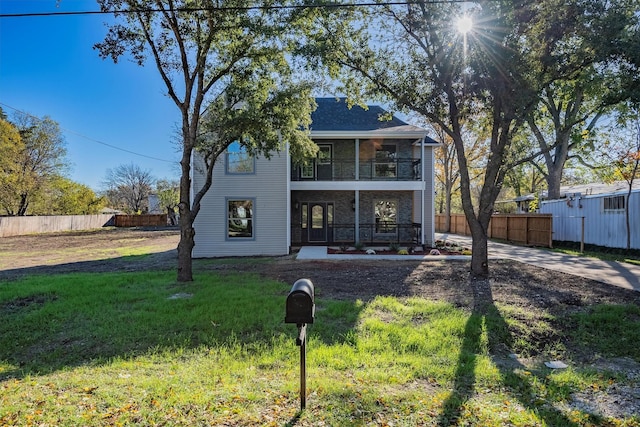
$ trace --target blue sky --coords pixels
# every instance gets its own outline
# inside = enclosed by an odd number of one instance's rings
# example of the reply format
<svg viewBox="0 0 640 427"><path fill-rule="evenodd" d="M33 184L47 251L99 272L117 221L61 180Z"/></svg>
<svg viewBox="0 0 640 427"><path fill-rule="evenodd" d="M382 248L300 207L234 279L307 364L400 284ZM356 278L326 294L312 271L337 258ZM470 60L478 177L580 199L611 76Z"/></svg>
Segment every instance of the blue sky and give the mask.
<svg viewBox="0 0 640 427"><path fill-rule="evenodd" d="M179 110L166 94L166 88L153 65L138 66L125 57L116 64L110 59L102 60L91 46L103 40L106 30L105 22L111 18L107 15L0 18L0 107L11 117L15 109L40 117L47 115L60 124L66 141L67 158L70 165L69 178L99 191L108 169L124 164L134 163L158 178L178 179L180 174L176 127L179 119ZM58 8L56 0L0 0L0 14L99 10L95 0L60 0ZM115 146L123 150L111 148L103 144Z"/></svg>

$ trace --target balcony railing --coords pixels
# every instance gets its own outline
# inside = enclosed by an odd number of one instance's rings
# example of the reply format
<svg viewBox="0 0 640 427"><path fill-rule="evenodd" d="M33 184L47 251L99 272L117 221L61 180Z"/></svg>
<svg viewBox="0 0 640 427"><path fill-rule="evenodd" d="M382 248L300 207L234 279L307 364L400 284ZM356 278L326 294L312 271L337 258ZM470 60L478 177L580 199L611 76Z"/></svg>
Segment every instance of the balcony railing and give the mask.
<svg viewBox="0 0 640 427"><path fill-rule="evenodd" d="M291 181L347 181L354 180L377 181L412 181L421 179L421 160L410 158L400 158L381 161L372 160L359 162L357 178L356 177L356 164L353 159L345 160L339 159L327 160L321 163L316 161L315 163L308 165L293 165L292 170Z"/></svg>
<svg viewBox="0 0 640 427"><path fill-rule="evenodd" d="M292 244L334 244L347 243L352 244L358 242L367 245L387 245L392 243L421 245L421 224L417 223L401 224L388 224L361 223L358 227L358 239L356 239L356 228L355 224L336 224L328 226L324 238L314 240L309 232L308 228L304 228L299 224L292 224L291 228Z"/></svg>

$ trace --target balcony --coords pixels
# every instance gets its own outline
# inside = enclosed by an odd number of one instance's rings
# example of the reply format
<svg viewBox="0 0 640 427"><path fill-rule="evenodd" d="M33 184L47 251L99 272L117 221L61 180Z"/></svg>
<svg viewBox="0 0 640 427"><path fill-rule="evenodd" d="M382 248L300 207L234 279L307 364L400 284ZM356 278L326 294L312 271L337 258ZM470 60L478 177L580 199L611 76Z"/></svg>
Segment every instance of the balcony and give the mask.
<svg viewBox="0 0 640 427"><path fill-rule="evenodd" d="M353 159L346 160L340 159L334 159L321 161L317 160L307 165L293 165L291 169L291 181L417 181L421 179L421 160L413 158L400 158L396 159L375 160L359 161L358 166Z"/></svg>

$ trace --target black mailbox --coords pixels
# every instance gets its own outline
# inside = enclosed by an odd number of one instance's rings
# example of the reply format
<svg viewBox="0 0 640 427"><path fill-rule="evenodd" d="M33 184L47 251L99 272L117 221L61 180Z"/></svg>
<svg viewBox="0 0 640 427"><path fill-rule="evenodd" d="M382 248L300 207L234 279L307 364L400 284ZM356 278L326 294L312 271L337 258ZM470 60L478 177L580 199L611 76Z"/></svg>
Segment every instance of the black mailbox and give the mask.
<svg viewBox="0 0 640 427"><path fill-rule="evenodd" d="M298 279L293 285L287 297L286 304L286 310L285 323L304 324L312 324L314 321L315 310L314 295L314 287L312 283L309 279Z"/></svg>

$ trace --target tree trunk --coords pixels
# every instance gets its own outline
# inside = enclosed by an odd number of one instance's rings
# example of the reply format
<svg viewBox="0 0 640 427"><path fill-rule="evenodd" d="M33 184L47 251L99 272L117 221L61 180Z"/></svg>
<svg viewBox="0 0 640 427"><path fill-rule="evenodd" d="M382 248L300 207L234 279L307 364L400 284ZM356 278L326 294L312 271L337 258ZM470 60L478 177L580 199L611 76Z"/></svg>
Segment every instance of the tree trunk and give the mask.
<svg viewBox="0 0 640 427"><path fill-rule="evenodd" d="M192 251L195 245L194 237L196 232L193 227L193 223L197 214L192 208L191 201L191 157L193 150L195 138L192 134L192 129L185 125L183 128L183 133L185 140L183 143L183 150L181 162L180 195L180 201L178 205L179 214L180 240L178 247L178 255L177 282L186 282L193 281L192 264ZM189 122L185 119L185 123Z"/></svg>
<svg viewBox="0 0 640 427"><path fill-rule="evenodd" d="M488 259L488 239L486 229L486 227L483 227L478 219L474 217L470 220L467 216L467 221L471 231L472 239L471 273L474 279L477 278L488 278L489 274Z"/></svg>
<svg viewBox="0 0 640 427"><path fill-rule="evenodd" d="M17 212L17 216L25 216L26 214L29 203L28 196L27 194L22 194L20 198L20 204Z"/></svg>
<svg viewBox="0 0 640 427"><path fill-rule="evenodd" d="M448 181L445 187L445 232L450 232L451 228L451 189L452 185Z"/></svg>
<svg viewBox="0 0 640 427"><path fill-rule="evenodd" d="M192 251L195 245L194 238L195 234L195 230L193 227L193 220L190 209L183 203L179 203L180 221L180 240L178 246L178 268L177 281L182 282L193 281L192 266Z"/></svg>
<svg viewBox="0 0 640 427"><path fill-rule="evenodd" d="M564 163L561 165L556 165L550 166L548 163L548 174L546 178L547 182L548 190L547 200L555 200L560 198L560 190Z"/></svg>

